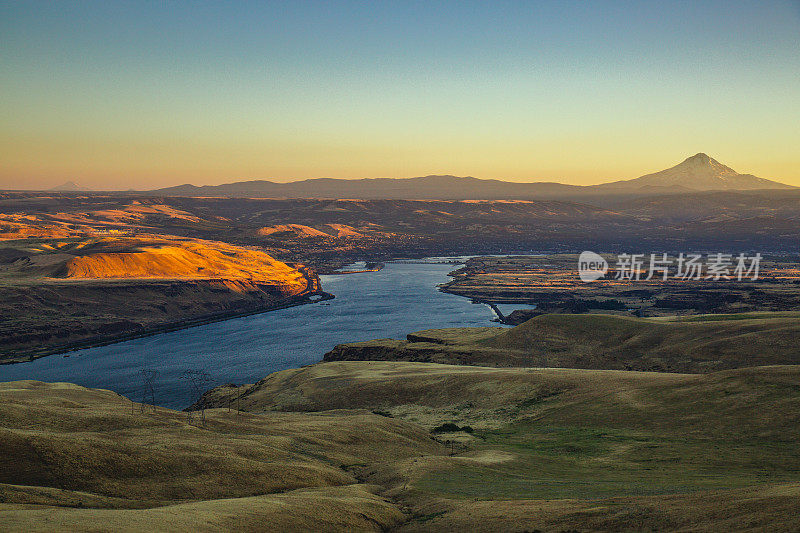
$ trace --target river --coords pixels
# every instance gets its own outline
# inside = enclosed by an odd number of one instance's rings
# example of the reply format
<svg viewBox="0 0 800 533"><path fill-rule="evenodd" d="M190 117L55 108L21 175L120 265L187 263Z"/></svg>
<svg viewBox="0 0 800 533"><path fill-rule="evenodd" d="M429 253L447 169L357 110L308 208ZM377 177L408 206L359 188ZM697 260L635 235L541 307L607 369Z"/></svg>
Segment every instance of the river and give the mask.
<svg viewBox="0 0 800 533"><path fill-rule="evenodd" d="M469 299L440 292L436 287L449 279L447 275L457 265L428 263L387 263L381 271L355 274L321 276L323 289L337 296L332 300L233 319L95 348L41 358L30 362L0 366L0 381L31 379L50 382L63 381L85 386L109 389L139 401L144 391L142 370L155 371L154 385L155 403L172 408L184 408L196 400L192 387L182 375L188 370L205 371L212 380L204 389L226 383L252 383L275 371L319 362L324 354L337 344L381 338L404 338L407 333L424 329L437 328L500 325L491 321L495 316L488 306L471 303Z"/></svg>

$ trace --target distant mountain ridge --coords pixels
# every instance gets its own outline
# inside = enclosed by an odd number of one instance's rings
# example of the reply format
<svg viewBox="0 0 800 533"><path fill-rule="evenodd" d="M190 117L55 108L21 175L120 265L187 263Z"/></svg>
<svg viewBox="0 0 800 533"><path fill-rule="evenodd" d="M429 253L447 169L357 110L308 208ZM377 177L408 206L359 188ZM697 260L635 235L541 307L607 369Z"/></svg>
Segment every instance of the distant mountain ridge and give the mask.
<svg viewBox="0 0 800 533"><path fill-rule="evenodd" d="M454 199L526 199L543 194L548 195L567 195L579 192L584 187L557 183L520 183L446 175L431 175L412 178L374 178L352 179L317 178L285 183L277 183L265 180L246 181L214 186L195 186L189 184L152 191L159 194L181 196L287 197L301 197L351 199L431 199L435 200Z"/></svg>
<svg viewBox="0 0 800 533"><path fill-rule="evenodd" d="M165 196L246 197L368 199L495 200L524 200L536 198L562 198L587 195L675 193L683 192L794 189L795 187L747 174L740 174L703 153L699 153L671 168L637 178L590 186L581 186L550 182L523 183L447 175L434 175L411 178L380 178L346 179L322 178L302 180L288 183L280 183L264 180L245 181L213 186L197 186L188 184L151 191Z"/></svg>
<svg viewBox="0 0 800 533"><path fill-rule="evenodd" d="M662 171L646 175L630 180L619 181L595 186L607 190L617 188L627 189L634 188L668 188L674 191L681 189L696 191L724 190L729 191L736 190L792 189L794 187L758 177L751 174L741 174L703 153L698 153L675 166Z"/></svg>
<svg viewBox="0 0 800 533"><path fill-rule="evenodd" d="M60 185L52 188L51 191L68 192L86 191L90 191L91 189L84 187L80 186L73 181L68 181Z"/></svg>

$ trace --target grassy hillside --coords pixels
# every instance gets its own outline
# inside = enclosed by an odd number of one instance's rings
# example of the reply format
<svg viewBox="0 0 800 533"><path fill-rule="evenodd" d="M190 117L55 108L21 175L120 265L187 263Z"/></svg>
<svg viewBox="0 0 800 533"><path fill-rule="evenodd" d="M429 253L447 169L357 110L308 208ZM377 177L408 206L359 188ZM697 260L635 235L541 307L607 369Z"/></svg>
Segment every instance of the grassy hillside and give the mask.
<svg viewBox="0 0 800 533"><path fill-rule="evenodd" d="M197 413L190 421L185 413L159 408L145 408L109 391L87 389L73 385L25 381L0 384L0 531L57 530L236 530L337 529L380 530L405 520L400 510L360 482L350 470L352 465L368 466L444 451L423 428L367 412L285 413L255 415L220 409L207 411L204 425Z"/></svg>
<svg viewBox="0 0 800 533"><path fill-rule="evenodd" d="M754 314L746 315L704 316L675 319L642 319L605 315L542 315L490 339L480 342L484 346L521 351L547 359L551 357L562 361L566 358L574 363L557 366L596 367L604 361L627 368L662 371L702 371L770 364L800 364L800 346L796 343L800 335L800 313Z"/></svg>
<svg viewBox="0 0 800 533"><path fill-rule="evenodd" d="M512 329L490 328L466 328L459 330L432 330L410 334L406 341L383 339L337 346L325 356L325 360L398 360L493 366L552 367L698 373L753 366L777 364L800 364L800 313L785 312L781 313L753 313L737 315L702 315L680 318L656 318L648 319L596 314L550 314L538 316Z"/></svg>
<svg viewBox="0 0 800 533"><path fill-rule="evenodd" d="M335 362L276 373L251 386L217 388L204 398L209 405L224 405L240 396L243 409L259 412L361 407L427 427L454 451L450 457L433 456L397 461L386 470L365 469L366 480L388 488L385 493L413 510L413 518L400 528L405 531L477 530L482 531L649 530L752 530L795 531L800 525L800 464L800 367L791 366L759 367L704 374L674 374L591 370L486 368L398 362Z"/></svg>
<svg viewBox="0 0 800 533"><path fill-rule="evenodd" d="M92 390L72 385L19 382L0 384L0 530L225 530L567 531L576 530L797 531L800 525L800 366L756 367L704 374L651 373L602 370L501 368L396 362L333 362L276 373L253 385L217 387L204 397L206 423L199 414L144 408L108 391Z"/></svg>

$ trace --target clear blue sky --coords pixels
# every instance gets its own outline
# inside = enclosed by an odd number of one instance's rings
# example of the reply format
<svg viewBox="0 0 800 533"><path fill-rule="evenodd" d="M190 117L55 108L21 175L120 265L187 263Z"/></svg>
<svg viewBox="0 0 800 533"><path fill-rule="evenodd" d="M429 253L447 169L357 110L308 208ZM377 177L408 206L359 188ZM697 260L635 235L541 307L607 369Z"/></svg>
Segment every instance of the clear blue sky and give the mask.
<svg viewBox="0 0 800 533"><path fill-rule="evenodd" d="M0 107L0 187L51 186L70 179L95 188L147 187L189 182L204 184L256 178L284 180L309 177L409 176L444 172L525 181L542 179L584 184L633 177L669 166L701 150L740 171L800 185L800 5L799 1L763 2L151 2L4 2L0 3L0 77L4 91Z"/></svg>

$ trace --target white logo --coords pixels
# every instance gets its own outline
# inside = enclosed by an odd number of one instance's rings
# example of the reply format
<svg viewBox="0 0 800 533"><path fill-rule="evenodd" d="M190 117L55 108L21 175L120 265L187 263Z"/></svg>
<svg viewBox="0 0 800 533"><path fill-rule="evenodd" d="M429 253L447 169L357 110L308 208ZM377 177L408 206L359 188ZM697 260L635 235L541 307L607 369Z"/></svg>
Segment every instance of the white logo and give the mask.
<svg viewBox="0 0 800 533"><path fill-rule="evenodd" d="M596 253L589 251L583 251L579 257L579 275L581 280L585 282L595 281L603 277L608 272L608 264L606 260Z"/></svg>

